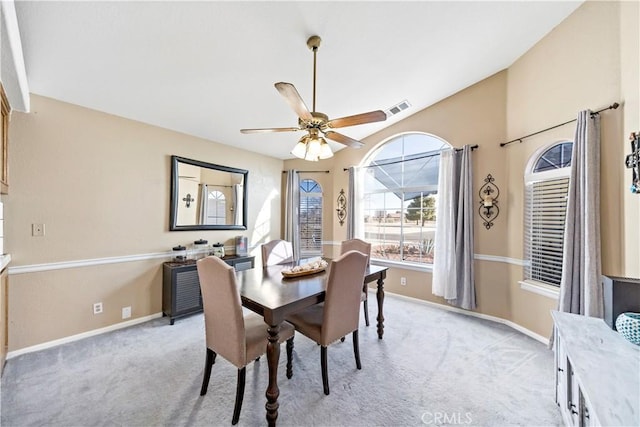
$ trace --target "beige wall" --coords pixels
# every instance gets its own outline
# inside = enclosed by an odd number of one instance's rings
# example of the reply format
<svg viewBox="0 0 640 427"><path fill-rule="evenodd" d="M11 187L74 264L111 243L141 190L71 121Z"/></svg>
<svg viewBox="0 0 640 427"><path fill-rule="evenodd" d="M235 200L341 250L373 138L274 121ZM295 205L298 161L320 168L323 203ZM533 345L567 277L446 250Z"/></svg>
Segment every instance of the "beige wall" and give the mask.
<svg viewBox="0 0 640 427"><path fill-rule="evenodd" d="M10 192L3 198L5 209L5 250L12 255L11 269L28 265L165 252L178 244L188 244L200 238L233 246L232 238L237 235L248 236L251 247L280 236L280 192L282 161L42 97L32 95L32 114L13 113L10 127ZM133 318L159 313L161 309L161 259L32 273L9 274L9 348L13 350L119 323L123 306L132 306ZM178 156L249 170L248 231L169 231L170 155ZM45 223L45 237L31 237L31 223ZM103 301L105 313L97 316L92 315L92 303Z"/></svg>
<svg viewBox="0 0 640 427"><path fill-rule="evenodd" d="M324 253L335 256L339 242L346 238L346 225L340 226L335 215L337 193L349 185L345 167L359 164L374 147L398 133L413 131L432 133L456 147L477 143L480 147L474 154L474 195L490 172L500 189L500 214L491 230L484 229L478 216L475 222L475 251L482 259L476 260L477 311L509 320L545 337L551 330L549 311L556 306L555 300L521 289L523 248L523 171L533 152L554 141L574 138L571 124L501 149L499 143L569 120L584 108L597 109L617 101L623 108L602 114L602 241L603 273L640 277L637 243L640 239L640 196L629 194L630 172L623 167L630 132L640 130L638 98L639 7L637 2L587 2L506 70L484 80L365 139L364 149L344 149L328 160L312 163L298 160L280 161L187 136L33 95L33 114L14 114L11 123L10 194L5 196L6 250L13 255L12 267L43 263L159 252L201 238L223 242L238 234L248 235L251 247L280 236L282 169L329 170L329 174L301 174L320 181L325 199ZM134 318L161 311L161 259L24 274L9 275L10 351L120 322L121 306L132 305ZM170 169L171 154L249 170L249 231L168 232ZM389 291L435 302L443 302L431 294L431 273L391 267L385 287ZM46 237L30 236L32 223L46 223ZM106 304L103 317L91 315L91 304L99 300ZM400 277L407 277L407 286L400 286ZM503 257L489 262L486 256Z"/></svg>
<svg viewBox="0 0 640 427"><path fill-rule="evenodd" d="M578 111L586 109L598 110L621 100L619 69L620 65L619 20L618 4L607 2L587 2L525 55L513 64L508 70L507 137L511 139L575 118ZM601 205L603 274L622 274L622 209L609 209L621 204L622 194L629 186L622 184L625 170L622 165L625 143L621 125L624 109L606 111L601 116ZM557 129L530 138L523 144L515 143L506 148L509 168L510 193L514 198L514 206L508 211L510 236L509 244L510 256L519 257L522 250L522 204L523 198L522 171L531 155L540 148L561 139L574 140L575 122Z"/></svg>
<svg viewBox="0 0 640 427"><path fill-rule="evenodd" d="M640 2L624 2L620 4L620 65L621 99L625 106L623 114L623 136L624 140L633 132L640 132L640 31L638 25L640 21ZM625 170L622 187L624 196L622 202L624 208L622 242L623 259L622 264L622 276L640 278L640 256L639 252L640 232L640 195L635 195L628 191L631 181L631 170ZM624 154L629 154L630 150L628 141L624 142L623 147Z"/></svg>

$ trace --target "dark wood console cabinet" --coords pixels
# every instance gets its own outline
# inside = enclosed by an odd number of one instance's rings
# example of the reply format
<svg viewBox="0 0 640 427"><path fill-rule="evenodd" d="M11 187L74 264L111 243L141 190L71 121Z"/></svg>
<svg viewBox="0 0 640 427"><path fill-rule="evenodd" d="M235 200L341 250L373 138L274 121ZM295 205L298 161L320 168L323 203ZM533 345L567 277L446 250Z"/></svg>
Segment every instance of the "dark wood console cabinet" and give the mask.
<svg viewBox="0 0 640 427"><path fill-rule="evenodd" d="M176 318L202 311L202 301L196 263L193 259L185 262L165 262L163 266L163 314L169 317L172 326ZM255 256L238 256L232 255L221 258L227 263L239 271L250 269L254 267Z"/></svg>

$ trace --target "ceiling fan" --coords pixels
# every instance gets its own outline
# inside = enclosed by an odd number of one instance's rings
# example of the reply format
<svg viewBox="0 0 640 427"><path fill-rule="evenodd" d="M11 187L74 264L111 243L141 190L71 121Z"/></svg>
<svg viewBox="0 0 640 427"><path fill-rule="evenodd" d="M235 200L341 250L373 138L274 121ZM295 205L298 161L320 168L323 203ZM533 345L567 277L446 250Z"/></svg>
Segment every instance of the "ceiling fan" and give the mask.
<svg viewBox="0 0 640 427"><path fill-rule="evenodd" d="M293 84L284 82L275 83L276 89L285 99L294 112L298 115L298 127L272 128L248 129L240 129L242 134L261 133L305 131L308 133L302 137L291 153L295 156L307 160L315 161L328 158L333 155L330 147L323 137L353 148L359 148L363 146L361 142L333 130L333 129L387 120L386 113L380 110L334 119L330 119L326 114L316 111L316 55L322 39L314 35L307 40L307 45L314 55L313 66L313 108L310 112Z"/></svg>

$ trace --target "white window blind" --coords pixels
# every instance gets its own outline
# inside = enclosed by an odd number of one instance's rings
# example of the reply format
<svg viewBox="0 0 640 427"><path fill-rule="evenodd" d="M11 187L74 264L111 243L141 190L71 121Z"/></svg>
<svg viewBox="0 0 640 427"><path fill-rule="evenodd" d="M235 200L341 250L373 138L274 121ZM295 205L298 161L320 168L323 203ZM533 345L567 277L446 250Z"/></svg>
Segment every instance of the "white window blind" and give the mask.
<svg viewBox="0 0 640 427"><path fill-rule="evenodd" d="M320 254L322 251L321 245L322 231L322 197L318 197L302 196L300 200L300 228L301 250L304 255Z"/></svg>
<svg viewBox="0 0 640 427"><path fill-rule="evenodd" d="M300 182L299 226L300 230L300 251L302 256L314 256L322 254L322 214L323 204L322 191L320 185L315 180L309 179L305 179Z"/></svg>
<svg viewBox="0 0 640 427"><path fill-rule="evenodd" d="M552 179L528 183L526 187L525 225L525 255L528 262L525 268L526 278L556 286L560 285L562 273L563 242L569 181L568 177Z"/></svg>

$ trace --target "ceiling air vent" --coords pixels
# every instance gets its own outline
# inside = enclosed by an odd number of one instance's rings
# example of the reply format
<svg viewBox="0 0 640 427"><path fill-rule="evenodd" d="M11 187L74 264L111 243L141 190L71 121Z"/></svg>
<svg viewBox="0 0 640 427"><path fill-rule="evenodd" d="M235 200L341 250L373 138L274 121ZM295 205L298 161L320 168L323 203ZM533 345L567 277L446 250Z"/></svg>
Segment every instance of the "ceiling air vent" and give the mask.
<svg viewBox="0 0 640 427"><path fill-rule="evenodd" d="M405 110L410 107L410 103L406 100L404 100L399 103L391 107L385 111L389 117L397 114L404 110Z"/></svg>

